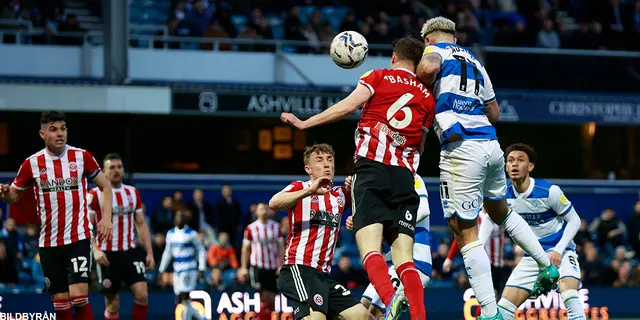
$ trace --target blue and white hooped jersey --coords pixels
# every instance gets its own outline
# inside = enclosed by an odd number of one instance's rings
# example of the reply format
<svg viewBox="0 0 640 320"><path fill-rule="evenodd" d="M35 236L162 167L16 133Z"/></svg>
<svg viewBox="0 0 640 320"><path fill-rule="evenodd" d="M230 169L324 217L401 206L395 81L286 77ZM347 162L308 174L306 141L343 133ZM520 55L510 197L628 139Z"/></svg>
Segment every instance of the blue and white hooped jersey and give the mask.
<svg viewBox="0 0 640 320"><path fill-rule="evenodd" d="M491 82L484 66L471 51L452 43L439 43L425 47L424 54L437 53L442 57L442 63L440 71L436 77L433 89L433 93L436 99L436 111L434 125L435 131L444 147L445 143L454 133L459 135L465 140L493 140L497 139L495 130L484 112L484 106L495 100L495 93Z"/></svg>
<svg viewBox="0 0 640 320"><path fill-rule="evenodd" d="M414 263L417 269L428 276L432 276L432 260L430 246L430 223L429 219L430 211L427 204L426 208L422 206L418 208L418 215L416 218L416 224L414 240ZM424 181L417 173L414 177L414 187L420 198L424 198L428 199L428 193ZM388 264L392 264L388 246L385 243L386 260Z"/></svg>
<svg viewBox="0 0 640 320"><path fill-rule="evenodd" d="M181 229L175 227L167 232L166 239L166 245L159 268L160 272L164 272L167 268L170 261L173 259L173 268L174 272L179 273L189 271L205 271L206 253L205 249L198 237L198 233L186 225Z"/></svg>
<svg viewBox="0 0 640 320"><path fill-rule="evenodd" d="M514 188L511 182L508 182L506 195L509 206L523 218L530 226L545 251L553 249L562 237L567 224L568 223L561 218L565 215L570 212L573 207L571 203L565 196L559 187L543 180L530 178L530 185L526 192L522 193L518 193ZM575 250L575 244L572 240L565 250Z"/></svg>

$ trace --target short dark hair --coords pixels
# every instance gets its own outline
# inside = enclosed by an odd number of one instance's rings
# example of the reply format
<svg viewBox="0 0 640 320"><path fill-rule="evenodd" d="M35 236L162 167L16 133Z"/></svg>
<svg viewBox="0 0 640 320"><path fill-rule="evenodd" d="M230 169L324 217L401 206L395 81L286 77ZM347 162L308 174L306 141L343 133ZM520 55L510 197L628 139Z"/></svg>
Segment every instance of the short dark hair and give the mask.
<svg viewBox="0 0 640 320"><path fill-rule="evenodd" d="M507 147L505 153L507 157L511 152L515 151L519 151L523 152L528 155L529 162L534 163L538 162L537 161L537 154L535 150L532 146L522 143L516 143Z"/></svg>
<svg viewBox="0 0 640 320"><path fill-rule="evenodd" d="M40 121L40 125L44 125L52 122L61 121L66 121L66 117L64 113L62 111L54 110L46 110L48 111L44 111L41 115Z"/></svg>
<svg viewBox="0 0 640 320"><path fill-rule="evenodd" d="M327 153L334 157L335 157L335 153L331 145L324 143L320 144L316 144L309 146L307 146L304 150L303 154L304 164L308 164L310 159L313 154L317 152L320 153Z"/></svg>
<svg viewBox="0 0 640 320"><path fill-rule="evenodd" d="M424 42L412 36L406 36L397 40L393 44L393 51L400 60L404 60L411 61L416 67L421 59L423 54L424 48Z"/></svg>
<svg viewBox="0 0 640 320"><path fill-rule="evenodd" d="M104 157L103 161L112 160L122 160L121 156L117 153L109 153Z"/></svg>

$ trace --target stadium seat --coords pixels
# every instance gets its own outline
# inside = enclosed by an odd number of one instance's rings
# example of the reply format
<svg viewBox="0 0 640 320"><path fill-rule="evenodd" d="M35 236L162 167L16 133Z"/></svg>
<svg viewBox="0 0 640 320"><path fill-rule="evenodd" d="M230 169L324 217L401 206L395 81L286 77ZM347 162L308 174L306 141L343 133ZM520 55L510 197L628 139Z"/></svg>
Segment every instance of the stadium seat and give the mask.
<svg viewBox="0 0 640 320"><path fill-rule="evenodd" d="M314 6L300 6L299 8L298 6L300 19L303 24L305 24L311 16L312 14L316 9L316 7Z"/></svg>
<svg viewBox="0 0 640 320"><path fill-rule="evenodd" d="M248 19L247 18L246 16L242 15L233 15L231 18L231 20L234 25L239 32L241 32L246 24Z"/></svg>

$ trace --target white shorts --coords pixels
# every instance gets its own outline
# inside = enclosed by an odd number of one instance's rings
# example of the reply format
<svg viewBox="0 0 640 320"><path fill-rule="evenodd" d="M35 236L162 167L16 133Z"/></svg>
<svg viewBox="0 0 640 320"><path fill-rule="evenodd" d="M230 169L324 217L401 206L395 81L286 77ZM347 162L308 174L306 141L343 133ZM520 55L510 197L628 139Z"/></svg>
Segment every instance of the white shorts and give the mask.
<svg viewBox="0 0 640 320"><path fill-rule="evenodd" d="M531 292L540 270L539 269L538 265L532 257L527 256L522 258L509 277L506 284L507 287L513 287L525 290ZM575 278L581 281L580 266L578 260L578 256L574 250L566 250L563 255L558 269L560 274L560 279L568 277Z"/></svg>
<svg viewBox="0 0 640 320"><path fill-rule="evenodd" d="M441 150L440 161L440 195L445 219L451 219L455 215L464 220L475 220L482 209L484 198L495 200L504 199L506 191L506 183L504 154L497 140L463 140L448 144L445 149Z"/></svg>
<svg viewBox="0 0 640 320"><path fill-rule="evenodd" d="M188 293L195 290L197 285L198 279L198 271L186 271L182 272L173 272L173 287L175 295L182 293Z"/></svg>
<svg viewBox="0 0 640 320"><path fill-rule="evenodd" d="M366 298L371 301L371 304L380 309L384 311L385 309L385 304L381 300L376 290L372 284L369 284L363 293L362 297ZM402 283L398 277L394 266L392 265L388 268L388 273L392 281L392 283L396 292L404 292L404 287ZM418 269L418 273L421 279L422 285L424 289L426 287L430 279L430 277L419 270Z"/></svg>

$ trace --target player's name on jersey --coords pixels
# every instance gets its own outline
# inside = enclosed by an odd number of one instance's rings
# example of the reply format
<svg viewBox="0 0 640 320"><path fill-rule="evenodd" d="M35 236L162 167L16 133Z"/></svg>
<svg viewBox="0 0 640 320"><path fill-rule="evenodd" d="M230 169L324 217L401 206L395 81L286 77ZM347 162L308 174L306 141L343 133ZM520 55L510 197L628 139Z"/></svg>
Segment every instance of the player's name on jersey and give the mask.
<svg viewBox="0 0 640 320"><path fill-rule="evenodd" d="M226 116L279 117L282 112L289 112L303 116L310 116L321 112L344 98L347 94L333 93L320 93L316 94L310 93L303 94L293 93L230 93L207 91L201 92L174 92L172 97L173 107L172 113L197 113ZM352 115L353 119L358 119L360 115L358 110Z"/></svg>

